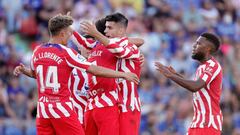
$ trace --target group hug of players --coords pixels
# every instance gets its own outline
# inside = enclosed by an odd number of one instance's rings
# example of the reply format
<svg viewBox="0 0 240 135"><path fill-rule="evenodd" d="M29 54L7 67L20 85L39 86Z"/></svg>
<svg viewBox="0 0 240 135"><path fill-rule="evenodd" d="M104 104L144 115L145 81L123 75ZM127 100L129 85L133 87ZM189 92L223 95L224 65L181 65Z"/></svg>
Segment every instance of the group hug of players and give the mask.
<svg viewBox="0 0 240 135"><path fill-rule="evenodd" d="M139 135L139 129L141 113L141 104L137 89L139 82L141 68L144 58L140 53L139 48L145 41L140 38L128 38L127 33L128 19L120 13L113 13L93 23L86 21L80 22L80 29L85 35L84 37L71 27L73 20L69 14L65 15L60 14L53 17L49 20L48 27L50 38L48 43L44 43L35 48L32 56L30 68L26 68L22 63L13 70L15 75L23 74L36 79L38 90L38 96L36 126L38 135ZM220 135L222 128L222 114L219 106L222 84L222 70L220 65L211 54L216 53L220 45L219 39L213 33L202 33L193 45L192 58L201 63L198 69L194 80L185 79L171 67L165 66L158 62L155 63L156 69L160 73L193 93L194 117L188 132L189 135L202 135L206 134L211 135ZM68 46L69 39L74 42L81 54Z"/></svg>

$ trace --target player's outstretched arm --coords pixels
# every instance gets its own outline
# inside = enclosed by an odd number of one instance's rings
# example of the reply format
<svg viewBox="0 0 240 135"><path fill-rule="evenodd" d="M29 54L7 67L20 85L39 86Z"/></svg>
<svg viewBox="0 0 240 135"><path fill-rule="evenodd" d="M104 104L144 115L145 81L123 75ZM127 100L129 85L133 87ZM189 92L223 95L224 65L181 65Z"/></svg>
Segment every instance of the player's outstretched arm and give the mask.
<svg viewBox="0 0 240 135"><path fill-rule="evenodd" d="M110 40L108 38L98 31L97 32L96 26L91 23L87 21L84 21L80 24L83 32L94 37L104 45L107 46L110 44ZM129 43L135 44L138 48L139 47L144 44L144 40L140 38L129 38L128 41L129 39Z"/></svg>
<svg viewBox="0 0 240 135"><path fill-rule="evenodd" d="M36 78L35 73L34 75L34 71L30 70L32 69L26 68L24 64L20 63L19 66L16 66L13 72L14 75L17 76L21 74L23 74L27 76L32 78Z"/></svg>
<svg viewBox="0 0 240 135"><path fill-rule="evenodd" d="M170 71L169 67L165 66L158 62L155 62L156 70L158 71L166 77L170 79L181 86L192 92L196 92L202 88L205 87L206 84L205 81L199 78L199 79L195 81L186 79L179 75L180 74L175 73L172 71Z"/></svg>
<svg viewBox="0 0 240 135"><path fill-rule="evenodd" d="M137 75L133 73L129 72L127 73L115 71L110 69L99 66L93 65L91 65L86 71L96 76L99 76L113 78L123 78L129 81L131 81L137 84L139 83L139 79Z"/></svg>

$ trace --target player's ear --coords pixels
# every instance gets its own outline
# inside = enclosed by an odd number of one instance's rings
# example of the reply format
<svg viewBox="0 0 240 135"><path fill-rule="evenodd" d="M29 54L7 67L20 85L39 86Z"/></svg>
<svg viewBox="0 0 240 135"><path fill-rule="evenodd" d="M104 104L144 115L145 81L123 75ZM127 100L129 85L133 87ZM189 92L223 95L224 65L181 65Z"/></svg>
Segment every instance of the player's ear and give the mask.
<svg viewBox="0 0 240 135"><path fill-rule="evenodd" d="M121 27L122 28L119 28L118 32L117 30L118 34L118 35L122 35L124 31L125 30Z"/></svg>
<svg viewBox="0 0 240 135"><path fill-rule="evenodd" d="M63 38L65 34L63 30L62 29L59 33L59 35L62 39Z"/></svg>

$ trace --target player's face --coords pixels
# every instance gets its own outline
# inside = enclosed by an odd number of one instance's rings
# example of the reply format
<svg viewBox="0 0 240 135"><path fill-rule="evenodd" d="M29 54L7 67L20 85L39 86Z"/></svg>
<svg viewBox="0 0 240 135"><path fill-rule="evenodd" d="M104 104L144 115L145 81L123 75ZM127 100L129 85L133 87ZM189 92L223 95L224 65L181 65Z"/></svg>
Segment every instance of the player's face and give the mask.
<svg viewBox="0 0 240 135"><path fill-rule="evenodd" d="M193 59L201 61L202 60L205 58L205 55L208 50L207 49L206 39L205 38L200 36L193 45L192 53L192 57Z"/></svg>
<svg viewBox="0 0 240 135"><path fill-rule="evenodd" d="M119 24L116 23L111 21L106 21L106 25L105 23L106 28L104 32L105 32L105 34L108 38L112 38L121 37L122 35L122 34L121 30L122 32L121 28L122 29Z"/></svg>

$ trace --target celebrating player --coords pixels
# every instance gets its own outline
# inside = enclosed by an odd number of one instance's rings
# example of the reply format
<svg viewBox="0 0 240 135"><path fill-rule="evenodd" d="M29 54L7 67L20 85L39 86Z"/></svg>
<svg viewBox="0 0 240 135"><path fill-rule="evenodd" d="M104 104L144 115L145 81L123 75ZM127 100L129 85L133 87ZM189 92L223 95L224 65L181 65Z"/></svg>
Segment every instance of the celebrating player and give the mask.
<svg viewBox="0 0 240 135"><path fill-rule="evenodd" d="M165 76L191 92L193 92L193 98L194 116L190 127L188 131L189 135L221 135L223 117L221 111L219 104L220 104L220 99L222 88L222 69L220 65L217 61L212 55L217 52L220 45L220 41L214 34L208 33L202 33L193 46L192 54L192 58L200 62L200 65L197 69L194 81L183 78L180 74L176 73L172 67L167 67L158 62L154 63L158 71Z"/></svg>
<svg viewBox="0 0 240 135"><path fill-rule="evenodd" d="M88 34L94 37L99 41L113 54L120 59L118 71L131 72L136 74L140 76L141 65L140 58L140 52L135 44L129 43L128 38L126 38L126 31L128 23L128 19L123 15L119 13L115 13L109 15L105 17L106 21L105 27L106 25L105 33L106 37L96 30L96 28L91 23L87 22L83 22L81 25L83 31ZM123 99L120 105L120 131L119 129L120 135L138 135L141 114L140 113L141 107L140 100L137 89L137 84L135 84L126 80L122 80L119 84L120 87L119 94Z"/></svg>
<svg viewBox="0 0 240 135"><path fill-rule="evenodd" d="M56 134L62 135L63 134L79 135L83 135L84 133L73 107L71 100L71 94L68 87L68 83L70 74L74 68L91 73L97 76L110 77L119 77L127 79L138 83L138 79L137 76L131 73L123 73L112 70L106 68L95 66L88 62L73 50L67 47L66 46L68 39L72 36L73 30L69 27L73 22L72 17L65 15L57 15L49 20L49 26L48 26L51 37L48 43L42 45L35 49L31 61L31 68L30 72L26 73L27 71L23 70L19 67L15 70L14 74L25 73L32 77L36 77L37 81L39 98L38 101L38 108L36 124L37 124L37 130L38 134L47 134L51 135Z"/></svg>

